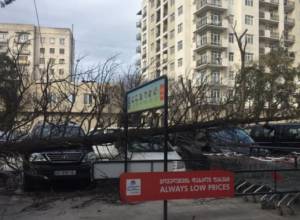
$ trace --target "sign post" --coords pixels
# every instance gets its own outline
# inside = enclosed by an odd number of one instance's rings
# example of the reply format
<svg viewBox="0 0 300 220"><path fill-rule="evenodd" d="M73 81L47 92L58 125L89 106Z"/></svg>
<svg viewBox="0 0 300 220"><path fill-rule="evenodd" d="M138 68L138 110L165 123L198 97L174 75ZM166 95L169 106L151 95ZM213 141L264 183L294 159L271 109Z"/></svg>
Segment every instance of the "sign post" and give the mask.
<svg viewBox="0 0 300 220"><path fill-rule="evenodd" d="M164 171L167 172L168 170L168 80L166 76L161 77L147 83L128 92L127 92L125 100L126 114L125 129L124 127L126 141L125 148L125 168L124 166L125 174L128 170L128 114L146 111L155 109L159 109L164 108ZM164 220L168 220L168 204L167 200L164 200L164 212L163 216Z"/></svg>

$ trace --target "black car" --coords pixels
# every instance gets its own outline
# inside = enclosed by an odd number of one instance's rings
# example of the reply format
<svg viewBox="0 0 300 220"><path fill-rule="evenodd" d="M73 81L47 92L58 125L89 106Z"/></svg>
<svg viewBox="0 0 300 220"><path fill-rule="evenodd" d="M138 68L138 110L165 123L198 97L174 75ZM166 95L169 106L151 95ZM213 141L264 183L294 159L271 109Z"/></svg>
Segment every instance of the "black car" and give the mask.
<svg viewBox="0 0 300 220"><path fill-rule="evenodd" d="M282 123L280 124L274 124L258 125L248 128L250 136L260 145L264 147L270 147L271 152L276 153L281 153L300 152L300 123Z"/></svg>
<svg viewBox="0 0 300 220"><path fill-rule="evenodd" d="M23 166L24 170L23 181L25 190L35 188L37 183L46 182L54 182L68 180L74 180L82 182L83 181L89 183L92 177L91 174L92 162L96 159L96 155L93 150L92 146L80 144L69 144L63 143L51 148L43 147L39 150L37 150L26 156ZM33 140L50 140L55 142L55 139L68 137L67 138L77 137L85 135L83 130L75 124L62 125L38 124L33 129L29 137Z"/></svg>
<svg viewBox="0 0 300 220"><path fill-rule="evenodd" d="M187 168L198 168L209 169L209 163L208 159L204 154L211 153L237 153L247 155L254 153L256 144L252 138L242 129L237 127L211 127L213 128L202 129L192 132L188 132L180 133L176 134L173 138L174 144L179 147L179 152L183 158L191 161L186 161Z"/></svg>

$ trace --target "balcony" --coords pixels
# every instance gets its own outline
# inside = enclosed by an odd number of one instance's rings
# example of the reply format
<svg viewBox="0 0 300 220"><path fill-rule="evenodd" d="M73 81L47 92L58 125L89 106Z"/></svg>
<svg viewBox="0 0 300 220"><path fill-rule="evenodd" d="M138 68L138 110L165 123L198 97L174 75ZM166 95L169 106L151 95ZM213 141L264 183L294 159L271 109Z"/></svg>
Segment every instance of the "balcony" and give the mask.
<svg viewBox="0 0 300 220"><path fill-rule="evenodd" d="M8 49L8 45L9 44L5 43L0 42L0 53L7 53Z"/></svg>
<svg viewBox="0 0 300 220"><path fill-rule="evenodd" d="M275 13L266 13L265 11L261 11L260 10L259 15L260 22L265 23L274 24L278 24L279 22L279 15Z"/></svg>
<svg viewBox="0 0 300 220"><path fill-rule="evenodd" d="M295 42L295 35L286 34L284 37L285 44L286 46L290 46L294 44Z"/></svg>
<svg viewBox="0 0 300 220"><path fill-rule="evenodd" d="M136 49L136 53L141 53L141 46L137 46Z"/></svg>
<svg viewBox="0 0 300 220"><path fill-rule="evenodd" d="M208 10L212 10L220 12L223 12L227 10L227 6L226 8L223 1L222 3L222 0L202 0L196 4L196 13L194 14L201 14L202 12L206 12Z"/></svg>
<svg viewBox="0 0 300 220"><path fill-rule="evenodd" d="M141 34L139 32L136 36L136 40L139 41L141 41Z"/></svg>
<svg viewBox="0 0 300 220"><path fill-rule="evenodd" d="M145 38L142 42L142 45L146 45L147 41Z"/></svg>
<svg viewBox="0 0 300 220"><path fill-rule="evenodd" d="M295 2L290 0L288 0L286 1L284 6L286 6L284 8L286 13L288 13L292 12L295 8Z"/></svg>
<svg viewBox="0 0 300 220"><path fill-rule="evenodd" d="M140 68L141 66L141 60L139 59L137 59L135 63L136 67Z"/></svg>
<svg viewBox="0 0 300 220"><path fill-rule="evenodd" d="M285 20L285 27L288 28L293 28L295 25L295 19L286 17Z"/></svg>
<svg viewBox="0 0 300 220"><path fill-rule="evenodd" d="M139 22L136 22L136 26L137 28L141 28L142 24L141 21L137 21Z"/></svg>
<svg viewBox="0 0 300 220"><path fill-rule="evenodd" d="M221 41L212 41L210 40L206 42L201 44L197 44L195 50L195 52L200 52L204 50L211 49L224 50L228 47L224 45L223 46Z"/></svg>
<svg viewBox="0 0 300 220"><path fill-rule="evenodd" d="M275 41L279 41L279 33L274 31L263 30L259 30L259 34L260 40L266 40Z"/></svg>
<svg viewBox="0 0 300 220"><path fill-rule="evenodd" d="M265 6L269 8L278 8L279 4L279 0L259 0L260 6Z"/></svg>
<svg viewBox="0 0 300 220"><path fill-rule="evenodd" d="M201 32L208 29L212 29L222 31L227 30L227 26L226 28L221 21L214 21L206 20L208 21L197 22L196 25L196 32Z"/></svg>
<svg viewBox="0 0 300 220"><path fill-rule="evenodd" d="M142 30L142 31L146 31L147 29L147 25L143 25Z"/></svg>
<svg viewBox="0 0 300 220"><path fill-rule="evenodd" d="M226 68L225 64L223 64L222 59L218 60L210 59L212 60L207 59L209 60L197 60L196 63L196 68L197 70L201 69L210 68Z"/></svg>

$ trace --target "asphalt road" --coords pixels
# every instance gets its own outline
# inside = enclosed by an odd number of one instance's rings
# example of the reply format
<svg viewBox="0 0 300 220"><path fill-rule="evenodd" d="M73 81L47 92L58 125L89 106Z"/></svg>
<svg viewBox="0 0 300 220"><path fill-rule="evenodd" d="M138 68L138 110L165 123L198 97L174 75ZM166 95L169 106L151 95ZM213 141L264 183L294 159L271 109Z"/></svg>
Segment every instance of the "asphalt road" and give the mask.
<svg viewBox="0 0 300 220"><path fill-rule="evenodd" d="M63 194L59 193L58 197L50 193L47 195L32 197L22 195L6 196L0 196L0 220L41 220L78 220L158 220L162 219L162 202L153 202L131 205L122 204L118 201L112 202L103 201L101 198L90 195L71 196L71 193ZM222 199L216 200L212 199L204 200L191 200L169 201L169 220L225 220L263 220L270 219L274 220L287 219L291 220L295 219L299 220L300 216L300 207L294 216L288 215L280 216L276 210L262 210L258 203L245 202L240 198L235 198L231 199Z"/></svg>

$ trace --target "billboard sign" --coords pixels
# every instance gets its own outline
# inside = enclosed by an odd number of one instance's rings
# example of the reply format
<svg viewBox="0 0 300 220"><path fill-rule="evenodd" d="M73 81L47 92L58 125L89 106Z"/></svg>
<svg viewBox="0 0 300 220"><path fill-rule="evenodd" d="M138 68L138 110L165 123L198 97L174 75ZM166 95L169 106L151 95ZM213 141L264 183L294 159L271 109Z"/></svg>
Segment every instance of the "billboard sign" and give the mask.
<svg viewBox="0 0 300 220"><path fill-rule="evenodd" d="M148 83L128 92L127 95L127 111L128 113L132 113L149 110L152 109L156 109L164 107L165 101L166 78L167 77L161 77Z"/></svg>
<svg viewBox="0 0 300 220"><path fill-rule="evenodd" d="M232 172L224 171L196 171L194 172L167 172L145 173L126 173L121 176L120 183L121 200L128 203L135 202L139 202L161 200L194 199L207 198L215 198L234 197L234 176Z"/></svg>

